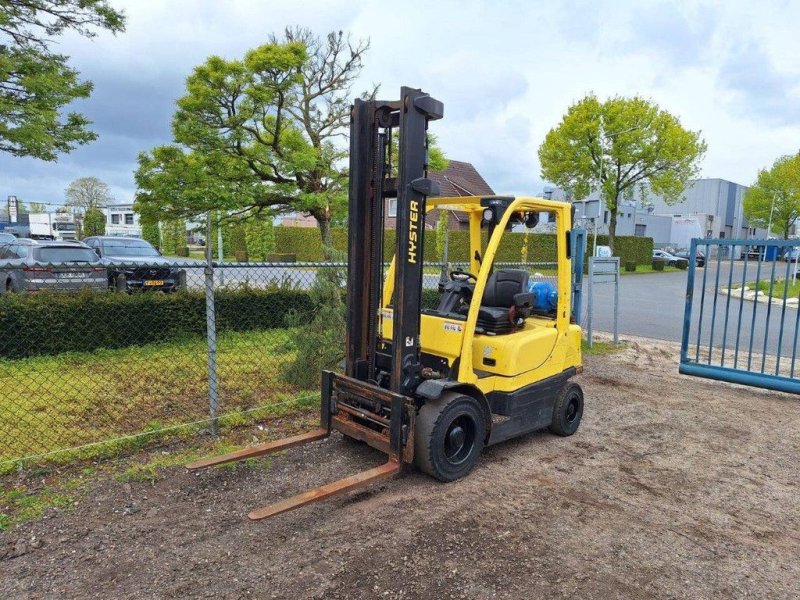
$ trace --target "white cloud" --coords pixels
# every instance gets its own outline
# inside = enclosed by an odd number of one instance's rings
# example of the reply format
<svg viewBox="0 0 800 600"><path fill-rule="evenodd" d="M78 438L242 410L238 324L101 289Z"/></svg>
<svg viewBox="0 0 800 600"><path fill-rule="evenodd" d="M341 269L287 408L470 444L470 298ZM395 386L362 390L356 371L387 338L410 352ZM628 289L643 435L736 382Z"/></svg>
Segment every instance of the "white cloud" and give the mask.
<svg viewBox="0 0 800 600"><path fill-rule="evenodd" d="M800 150L800 66L795 59L800 53L800 4L777 2L643 2L639 1L509 2L360 2L314 0L309 2L245 1L212 2L133 0L124 5L129 17L127 32L116 37L104 35L93 41L70 37L60 45L84 76L96 82L95 95L79 107L94 119L101 140L51 164L0 156L1 196L14 192L24 199L57 201L70 179L89 174L104 176L120 198L132 198L136 153L168 140L174 100L182 93L184 77L210 54L237 57L287 25L303 24L321 33L338 28L371 38L372 46L359 90L380 81L383 97L394 98L402 84L423 88L445 103L445 119L432 125L442 147L452 158L474 162L497 192L538 193L542 188L536 151L547 130L558 122L568 105L592 90L600 96L641 94L679 116L687 127L702 130L709 147L702 174L747 183L778 155Z"/></svg>

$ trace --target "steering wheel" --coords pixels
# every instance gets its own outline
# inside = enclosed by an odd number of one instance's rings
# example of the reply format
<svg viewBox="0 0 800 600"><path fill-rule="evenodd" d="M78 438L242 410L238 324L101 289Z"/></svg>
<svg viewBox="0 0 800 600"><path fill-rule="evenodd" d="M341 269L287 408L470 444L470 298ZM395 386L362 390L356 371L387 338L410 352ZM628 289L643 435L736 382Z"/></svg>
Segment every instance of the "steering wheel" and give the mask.
<svg viewBox="0 0 800 600"><path fill-rule="evenodd" d="M453 281L457 281L464 282L472 280L477 283L477 278L474 274L467 272L458 270L460 271L451 271L449 274L450 279Z"/></svg>

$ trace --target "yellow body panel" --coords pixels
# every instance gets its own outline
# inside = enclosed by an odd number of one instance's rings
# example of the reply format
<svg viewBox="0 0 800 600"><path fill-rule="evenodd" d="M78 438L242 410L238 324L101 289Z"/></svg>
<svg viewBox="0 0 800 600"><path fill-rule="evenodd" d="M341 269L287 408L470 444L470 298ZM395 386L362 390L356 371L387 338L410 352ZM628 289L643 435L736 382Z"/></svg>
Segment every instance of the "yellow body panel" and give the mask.
<svg viewBox="0 0 800 600"><path fill-rule="evenodd" d="M480 246L481 205L480 197L428 198L427 209L442 208L468 213L470 220L470 270L478 277L466 321L425 314L421 315L420 344L422 352L445 358L451 367L460 356L457 377L458 381L473 384L485 393L493 391L513 391L582 364L580 327L569 322L571 310L571 260L567 257L565 240L571 226L571 206L567 203L527 197L517 198L511 203L484 250ZM548 212L556 216L557 254L557 272L558 310L555 318L529 317L522 329L503 335L475 334L479 308L498 246L512 213L528 211ZM381 308L381 337L387 341L392 339L392 309ZM383 307L389 306L392 295L394 265L392 261L384 287ZM476 251L480 253L482 260L476 259Z"/></svg>

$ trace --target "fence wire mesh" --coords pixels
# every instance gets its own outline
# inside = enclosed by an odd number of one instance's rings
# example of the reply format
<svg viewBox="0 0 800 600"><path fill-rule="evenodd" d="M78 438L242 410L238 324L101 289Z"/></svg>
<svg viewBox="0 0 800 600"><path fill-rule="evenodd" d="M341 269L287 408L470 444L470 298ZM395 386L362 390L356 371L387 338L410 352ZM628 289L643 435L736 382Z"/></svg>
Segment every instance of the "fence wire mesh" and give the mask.
<svg viewBox="0 0 800 600"><path fill-rule="evenodd" d="M163 433L191 426L189 435L199 430L250 424L269 415L275 406L313 404L319 397L319 370L338 364L343 355L346 263L216 263L211 267L199 260L165 260L129 263L30 262L0 257L0 457L0 464L50 457L84 456L113 444L132 443L134 447ZM424 278L423 305L432 308L438 304L442 264L427 264ZM534 279L555 281L555 263L498 263L496 267L529 269ZM466 264L453 263L447 269L467 268Z"/></svg>

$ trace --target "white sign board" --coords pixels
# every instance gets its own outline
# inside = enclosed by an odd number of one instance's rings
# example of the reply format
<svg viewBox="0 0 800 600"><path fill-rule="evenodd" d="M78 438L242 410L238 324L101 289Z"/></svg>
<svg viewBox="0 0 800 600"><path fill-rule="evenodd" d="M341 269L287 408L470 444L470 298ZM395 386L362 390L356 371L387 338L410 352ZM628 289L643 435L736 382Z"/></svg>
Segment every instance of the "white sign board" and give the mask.
<svg viewBox="0 0 800 600"><path fill-rule="evenodd" d="M17 223L18 219L18 201L16 196L10 195L8 198L8 207L9 221L12 223Z"/></svg>
<svg viewBox="0 0 800 600"><path fill-rule="evenodd" d="M599 258L612 258L612 252L609 246L597 246L595 252L595 256Z"/></svg>

